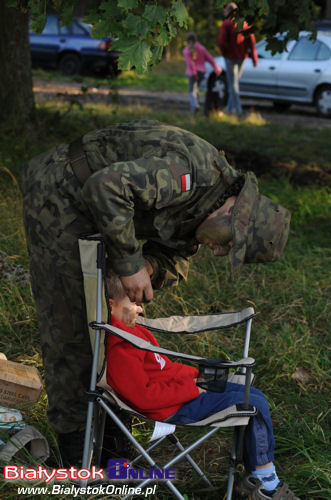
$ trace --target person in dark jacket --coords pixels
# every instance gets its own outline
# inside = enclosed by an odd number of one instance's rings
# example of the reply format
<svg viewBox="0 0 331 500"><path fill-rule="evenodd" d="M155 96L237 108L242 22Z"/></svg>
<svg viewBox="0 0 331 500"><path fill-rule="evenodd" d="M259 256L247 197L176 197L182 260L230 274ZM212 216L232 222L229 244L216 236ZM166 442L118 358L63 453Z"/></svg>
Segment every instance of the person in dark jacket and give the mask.
<svg viewBox="0 0 331 500"><path fill-rule="evenodd" d="M242 108L240 100L239 87L239 81L244 68L245 59L250 55L252 58L254 67L258 66L258 59L255 42L255 36L251 32L251 28L245 20L242 31L237 31L237 25L235 21L234 14L238 7L234 2L230 2L224 9L224 15L225 19L220 28L218 40L219 47L225 59L226 67L226 74L228 89L228 100L225 109L226 112L239 115L239 117L242 113Z"/></svg>
<svg viewBox="0 0 331 500"><path fill-rule="evenodd" d="M86 411L85 391L89 384L91 357L83 282L77 238L82 234L102 233L115 272L119 275L130 300L139 303L153 298L153 290L177 284L188 275L189 259L197 252L200 242L212 247L215 255L228 253L231 277L236 278L244 262L263 262L275 260L281 255L287 239L290 216L287 210L258 192L257 181L253 173L243 174L230 167L223 156L212 145L188 131L155 121L137 120L90 132L70 144L62 144L33 159L21 168L21 185L23 193L23 214L30 261L31 282L37 310L48 400L48 419L59 437L60 449L67 463L74 466L82 450ZM231 235L225 217L232 211ZM215 215L214 226L220 226L216 232L212 228Z"/></svg>

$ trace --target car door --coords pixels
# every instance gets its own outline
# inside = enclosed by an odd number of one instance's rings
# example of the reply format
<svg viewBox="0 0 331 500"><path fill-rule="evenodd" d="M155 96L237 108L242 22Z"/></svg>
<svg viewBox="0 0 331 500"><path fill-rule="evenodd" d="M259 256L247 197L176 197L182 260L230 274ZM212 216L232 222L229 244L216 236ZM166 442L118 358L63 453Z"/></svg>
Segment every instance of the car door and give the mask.
<svg viewBox="0 0 331 500"><path fill-rule="evenodd" d="M262 41L258 43L256 47L258 55L258 66L254 68L251 58L248 58L245 63L244 71L240 80L240 94L245 96L270 97L274 97L277 92L277 72L283 56L283 54L281 53L272 54L271 51L266 49L267 41Z"/></svg>
<svg viewBox="0 0 331 500"><path fill-rule="evenodd" d="M304 102L311 102L313 97L314 90L318 81L325 69L329 64L329 58L323 55L328 47L323 43L317 40L315 41L311 40L308 35L301 36L290 52L287 58L283 61L278 70L278 96L285 99Z"/></svg>
<svg viewBox="0 0 331 500"><path fill-rule="evenodd" d="M59 31L58 20L56 16L48 16L46 24L44 29L41 34L37 34L30 30L30 47L31 57L33 61L46 64L56 64L58 51L59 51Z"/></svg>
<svg viewBox="0 0 331 500"><path fill-rule="evenodd" d="M72 51L77 53L84 52L85 46L89 44L90 40L92 40L87 30L75 19L69 27L60 25L60 31L61 35L60 43L61 41L60 51ZM98 42L93 41L95 45Z"/></svg>

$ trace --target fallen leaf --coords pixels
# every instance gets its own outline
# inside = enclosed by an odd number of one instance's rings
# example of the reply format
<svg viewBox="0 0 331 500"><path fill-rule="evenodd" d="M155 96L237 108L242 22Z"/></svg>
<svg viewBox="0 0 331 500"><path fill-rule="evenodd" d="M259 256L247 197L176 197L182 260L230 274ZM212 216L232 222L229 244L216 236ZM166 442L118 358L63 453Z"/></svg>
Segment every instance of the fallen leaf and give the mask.
<svg viewBox="0 0 331 500"><path fill-rule="evenodd" d="M303 368L299 367L297 367L295 371L292 375L292 378L300 383L305 384L309 381L311 377L308 371Z"/></svg>

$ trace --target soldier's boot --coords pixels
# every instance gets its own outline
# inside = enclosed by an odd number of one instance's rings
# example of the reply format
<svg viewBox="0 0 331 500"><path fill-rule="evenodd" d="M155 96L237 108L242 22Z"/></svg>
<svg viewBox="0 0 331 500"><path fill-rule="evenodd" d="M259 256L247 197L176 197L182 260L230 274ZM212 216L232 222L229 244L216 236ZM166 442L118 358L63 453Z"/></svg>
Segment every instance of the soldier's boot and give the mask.
<svg viewBox="0 0 331 500"><path fill-rule="evenodd" d="M107 415L105 426L103 445L100 464L103 468L107 467L109 458L121 458L132 459L137 453L129 440L113 421L112 422ZM58 441L59 449L62 459L63 467L68 468L72 466L78 468L82 468L82 462L85 434L85 430L63 433L58 434ZM131 426L132 423L130 415L121 415L121 420L131 432Z"/></svg>
<svg viewBox="0 0 331 500"><path fill-rule="evenodd" d="M101 456L101 467L105 468L108 464L108 460L111 458L124 458L129 460L133 458L138 454L131 442L113 421L107 416L106 419L102 453ZM128 429L131 433L132 427L132 419L130 415L120 413L120 417L122 422Z"/></svg>
<svg viewBox="0 0 331 500"><path fill-rule="evenodd" d="M81 468L82 466L82 462L84 443L85 432L83 430L79 431L75 431L68 433L60 433L57 435L58 441L59 450L61 455L63 467L68 468L72 467Z"/></svg>

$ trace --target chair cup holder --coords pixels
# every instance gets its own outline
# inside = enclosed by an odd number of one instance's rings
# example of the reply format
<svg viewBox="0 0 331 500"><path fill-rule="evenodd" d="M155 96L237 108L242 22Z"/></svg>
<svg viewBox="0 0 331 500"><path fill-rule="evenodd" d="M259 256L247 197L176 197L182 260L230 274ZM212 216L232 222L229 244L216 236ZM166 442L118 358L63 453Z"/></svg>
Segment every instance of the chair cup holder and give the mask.
<svg viewBox="0 0 331 500"><path fill-rule="evenodd" d="M206 391L222 393L225 391L228 375L229 369L227 368L216 366L220 361L211 359L212 360L206 360L199 364L199 372L196 384L198 386Z"/></svg>

